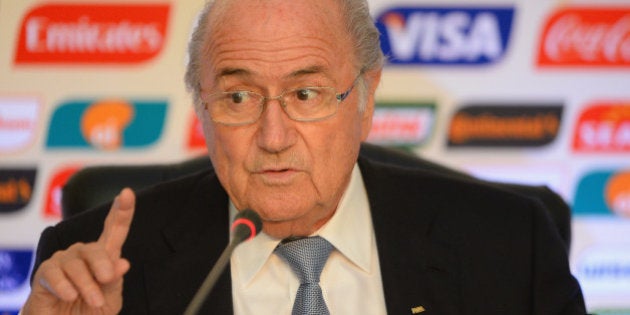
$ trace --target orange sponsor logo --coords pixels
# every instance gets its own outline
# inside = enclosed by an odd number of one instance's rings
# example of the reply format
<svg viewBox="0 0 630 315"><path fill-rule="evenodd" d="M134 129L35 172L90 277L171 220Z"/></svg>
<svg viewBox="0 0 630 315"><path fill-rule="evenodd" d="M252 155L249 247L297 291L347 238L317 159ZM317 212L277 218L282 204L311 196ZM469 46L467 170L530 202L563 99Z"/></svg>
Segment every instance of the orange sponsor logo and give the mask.
<svg viewBox="0 0 630 315"><path fill-rule="evenodd" d="M616 174L608 180L605 190L605 198L608 208L618 215L624 217L630 218L630 171Z"/></svg>
<svg viewBox="0 0 630 315"><path fill-rule="evenodd" d="M105 100L94 103L90 106L82 117L81 124L81 131L86 141L96 147L106 150L116 150L122 146L123 138L123 132L133 119L134 115L134 107L128 102L116 100Z"/></svg>
<svg viewBox="0 0 630 315"><path fill-rule="evenodd" d="M498 117L494 115L488 114L478 116L460 113L454 117L449 130L449 138L452 142L457 144L466 142L477 138L501 140L519 139L532 140L537 140L556 136L560 123L558 117L552 114L541 114L530 117Z"/></svg>
<svg viewBox="0 0 630 315"><path fill-rule="evenodd" d="M538 64L544 66L630 66L630 7L588 8L569 8L559 10L548 19L539 45Z"/></svg>
<svg viewBox="0 0 630 315"><path fill-rule="evenodd" d="M23 178L17 179L13 178L5 182L0 182L0 203L16 203L20 202L27 203L30 201L32 193L32 189L31 185L27 179Z"/></svg>
<svg viewBox="0 0 630 315"><path fill-rule="evenodd" d="M602 103L593 106L582 112L576 125L573 141L573 146L574 150L584 152L626 152L630 151L630 103Z"/></svg>
<svg viewBox="0 0 630 315"><path fill-rule="evenodd" d="M29 11L22 20L15 57L16 64L41 63L94 63L98 64L117 63L135 63L145 61L154 57L162 50L165 40L170 7L168 4L137 5L115 4L62 4L56 3L38 6Z"/></svg>

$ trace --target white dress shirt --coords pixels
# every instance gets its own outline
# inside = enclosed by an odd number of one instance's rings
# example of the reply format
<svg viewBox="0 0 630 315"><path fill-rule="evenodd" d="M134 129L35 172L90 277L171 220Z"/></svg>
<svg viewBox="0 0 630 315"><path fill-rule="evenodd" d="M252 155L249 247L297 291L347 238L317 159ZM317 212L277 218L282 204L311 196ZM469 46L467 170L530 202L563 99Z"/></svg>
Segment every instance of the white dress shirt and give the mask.
<svg viewBox="0 0 630 315"><path fill-rule="evenodd" d="M354 314L381 315L386 313L379 261L367 195L358 165L355 164L349 184L333 217L313 235L318 235L326 239L335 247L322 271L320 282L324 299L331 314L350 315ZM235 315L265 314L274 315L290 314L299 284L299 280L288 265L273 251L281 240L262 233L254 239L241 244L234 253L231 259L232 290ZM230 203L231 218L236 212L234 206Z"/></svg>

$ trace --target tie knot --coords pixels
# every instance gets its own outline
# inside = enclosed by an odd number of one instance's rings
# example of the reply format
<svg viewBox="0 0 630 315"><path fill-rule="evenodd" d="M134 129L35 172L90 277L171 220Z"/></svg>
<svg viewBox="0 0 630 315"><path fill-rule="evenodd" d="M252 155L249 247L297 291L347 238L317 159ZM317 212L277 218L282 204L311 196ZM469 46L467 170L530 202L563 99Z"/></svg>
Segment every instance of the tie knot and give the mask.
<svg viewBox="0 0 630 315"><path fill-rule="evenodd" d="M295 240L281 244L277 247L276 252L279 256L286 260L300 280L300 284L309 283L319 283L320 274L334 246L326 240L318 236Z"/></svg>

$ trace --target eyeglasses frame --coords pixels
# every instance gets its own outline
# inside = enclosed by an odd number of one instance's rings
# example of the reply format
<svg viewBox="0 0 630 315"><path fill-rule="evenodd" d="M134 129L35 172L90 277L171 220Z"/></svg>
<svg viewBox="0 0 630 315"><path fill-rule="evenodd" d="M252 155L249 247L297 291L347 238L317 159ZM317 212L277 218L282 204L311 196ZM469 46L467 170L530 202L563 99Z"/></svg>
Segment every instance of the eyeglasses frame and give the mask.
<svg viewBox="0 0 630 315"><path fill-rule="evenodd" d="M270 97L251 91L225 91L209 94L208 97L215 95L222 94L240 92L245 92L260 96L262 108L255 120L238 123L228 123L217 121L211 117L210 118L213 122L228 126L242 126L252 124L259 120L266 107L267 102L273 100L278 100L285 113L292 120L300 122L314 122L324 120L333 116L336 114L340 103L344 101L351 93L359 79L364 73L363 68L353 81L350 87L345 91L341 93L337 93L334 95L337 102L335 111L329 115L323 117L312 119L305 119L293 118L286 110L287 106L283 98L286 93L302 89L317 88L325 88L335 90L335 87L321 86L306 86L284 91L280 94L274 97ZM204 102L204 110L208 111L208 102Z"/></svg>

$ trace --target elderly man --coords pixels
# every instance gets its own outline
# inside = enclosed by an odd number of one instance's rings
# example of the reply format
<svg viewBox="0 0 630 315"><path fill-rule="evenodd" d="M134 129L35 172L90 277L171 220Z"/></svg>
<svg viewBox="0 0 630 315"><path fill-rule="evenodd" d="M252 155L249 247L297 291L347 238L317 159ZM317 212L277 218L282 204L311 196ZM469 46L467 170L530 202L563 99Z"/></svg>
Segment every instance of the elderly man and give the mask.
<svg viewBox="0 0 630 315"><path fill-rule="evenodd" d="M181 314L229 239L229 217L241 209L254 209L263 219L263 234L240 247L231 259L230 272L223 275L204 306L202 314L584 314L584 304L578 283L570 274L564 247L541 207L533 201L486 186L375 163L358 157L360 144L368 135L383 61L376 32L364 0L219 0L207 6L191 41L187 83L194 95L197 114L203 123L209 155L216 170L161 184L135 195L129 188L122 191L109 209L100 208L51 227L42 234L31 292L22 314ZM321 267L319 279L305 281L294 261L299 260Z"/></svg>

